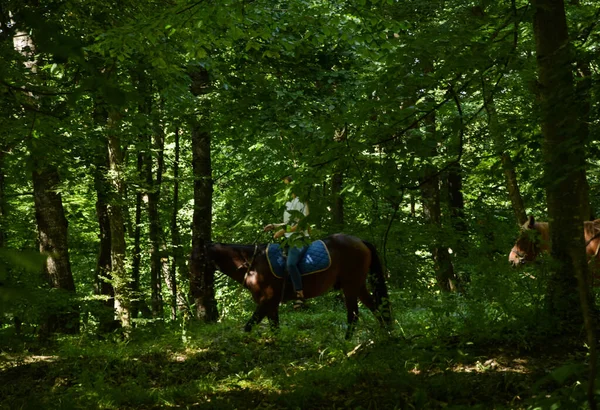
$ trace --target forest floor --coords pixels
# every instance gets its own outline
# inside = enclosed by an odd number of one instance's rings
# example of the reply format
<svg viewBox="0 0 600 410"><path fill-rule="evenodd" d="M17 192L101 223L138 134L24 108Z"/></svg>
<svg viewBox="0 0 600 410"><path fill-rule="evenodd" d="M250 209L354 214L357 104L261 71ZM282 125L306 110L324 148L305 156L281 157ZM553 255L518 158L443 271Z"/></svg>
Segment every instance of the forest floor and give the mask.
<svg viewBox="0 0 600 410"><path fill-rule="evenodd" d="M581 341L571 337L527 343L523 334L512 343L476 340L465 336L437 336L432 332L406 334L406 326L397 328L392 335L381 333L366 311L355 335L350 341L343 340L343 308L312 304L305 312L294 312L288 307L282 308L282 328L276 333L261 325L251 333L242 333L243 319L228 319L212 325L194 324L187 327L150 323L138 327L126 341L116 336L102 339L87 333L44 341L11 335L8 328L0 332L0 409L157 409L161 408L254 409L458 409L564 409L585 408L586 352Z"/></svg>

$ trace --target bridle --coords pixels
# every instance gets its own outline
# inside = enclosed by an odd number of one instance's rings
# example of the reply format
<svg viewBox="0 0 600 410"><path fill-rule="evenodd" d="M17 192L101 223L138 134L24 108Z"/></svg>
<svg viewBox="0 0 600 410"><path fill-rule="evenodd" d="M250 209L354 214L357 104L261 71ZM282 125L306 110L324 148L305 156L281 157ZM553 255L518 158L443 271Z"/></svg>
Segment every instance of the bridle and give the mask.
<svg viewBox="0 0 600 410"><path fill-rule="evenodd" d="M256 242L254 245L254 251L249 264L247 260L245 261L236 268L239 270L245 267L246 267L246 271L244 275L243 283L246 288L246 280L250 273L252 267L255 261L256 257L258 253L258 245Z"/></svg>
<svg viewBox="0 0 600 410"><path fill-rule="evenodd" d="M520 251L511 250L511 254L515 254L520 264L522 265L526 263L526 253L518 252ZM516 267L516 264L515 265Z"/></svg>

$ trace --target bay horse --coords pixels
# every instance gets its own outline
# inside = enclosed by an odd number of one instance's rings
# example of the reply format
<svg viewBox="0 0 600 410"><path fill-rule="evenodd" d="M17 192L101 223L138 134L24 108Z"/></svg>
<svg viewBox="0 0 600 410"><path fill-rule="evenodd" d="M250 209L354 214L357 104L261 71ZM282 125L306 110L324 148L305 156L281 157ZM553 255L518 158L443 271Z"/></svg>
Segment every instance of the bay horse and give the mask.
<svg viewBox="0 0 600 410"><path fill-rule="evenodd" d="M353 236L342 234L335 234L321 240L326 246L330 259L330 264L326 269L302 277L305 298L313 298L322 295L333 288L342 290L345 297L348 327L345 336L347 340L351 337L358 315L358 299L374 313L380 324L386 326L390 324L392 319L387 288L380 259L374 245ZM279 327L279 304L294 299L295 294L288 277L278 278L272 271L267 253L268 245L261 244L248 245L212 243L207 246L207 256L217 269L241 284L249 290L257 306L255 311L243 329L248 332L266 316L272 328ZM367 288L367 280L370 274L374 288L373 296Z"/></svg>
<svg viewBox="0 0 600 410"><path fill-rule="evenodd" d="M528 221L521 226L521 233L509 255L509 262L516 266L523 265L529 262L533 262L542 252L549 252L551 249L549 226L548 222L536 222L533 216L529 216ZM595 261L597 264L600 260L600 219L584 222L584 236L587 256L589 262Z"/></svg>

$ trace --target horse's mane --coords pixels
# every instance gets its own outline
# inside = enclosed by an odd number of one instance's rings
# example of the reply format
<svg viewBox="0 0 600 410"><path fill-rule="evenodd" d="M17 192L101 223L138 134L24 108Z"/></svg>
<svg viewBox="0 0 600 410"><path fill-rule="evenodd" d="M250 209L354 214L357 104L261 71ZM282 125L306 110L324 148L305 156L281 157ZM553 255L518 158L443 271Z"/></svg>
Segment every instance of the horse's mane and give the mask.
<svg viewBox="0 0 600 410"><path fill-rule="evenodd" d="M584 221L584 231L585 239L589 240L595 237L600 237L600 219L591 221ZM549 236L549 222L536 222L532 225L527 221L522 227L523 230L534 229L544 236Z"/></svg>
<svg viewBox="0 0 600 410"><path fill-rule="evenodd" d="M543 238L549 238L549 223L547 222L534 222L533 224L529 221L522 225L522 231L532 230L531 229L535 230L542 235Z"/></svg>
<svg viewBox="0 0 600 410"><path fill-rule="evenodd" d="M600 218L592 221L584 221L584 238L587 245L596 239L600 238ZM546 222L536 222L532 224L528 220L522 227L523 230L533 229L540 233L540 234L544 240L549 240L549 224Z"/></svg>
<svg viewBox="0 0 600 410"><path fill-rule="evenodd" d="M226 243L214 242L210 245L213 247L219 247L223 249L226 249L233 252L233 253L252 254L256 251L254 250L261 251L267 248L267 244L238 244Z"/></svg>
<svg viewBox="0 0 600 410"><path fill-rule="evenodd" d="M585 241L589 241L600 236L600 219L596 219L598 220L589 221L585 221L584 224L584 231Z"/></svg>

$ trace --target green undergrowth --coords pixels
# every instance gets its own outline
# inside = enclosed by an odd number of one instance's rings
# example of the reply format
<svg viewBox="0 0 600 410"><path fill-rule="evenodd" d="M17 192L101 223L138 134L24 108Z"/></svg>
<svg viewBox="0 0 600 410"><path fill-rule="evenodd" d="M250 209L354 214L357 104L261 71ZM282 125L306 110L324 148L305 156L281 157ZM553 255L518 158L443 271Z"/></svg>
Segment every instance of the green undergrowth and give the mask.
<svg viewBox="0 0 600 410"><path fill-rule="evenodd" d="M426 300L392 292L395 322L392 332L382 331L369 311L361 310L361 319L352 340L344 340L346 310L334 295L310 301L307 310L296 312L286 305L281 310L281 328L276 332L261 324L252 333L244 333L241 328L250 312L245 302L216 324L192 324L149 322L139 325L126 340L116 334L101 338L87 333L42 342L22 336L17 338L6 328L0 334L3 349L0 358L0 409L138 409L170 408L259 409L336 409L525 408L577 408L584 404L586 351L575 340L568 353L564 349L565 341L546 342L542 350L536 341L525 342L516 324L521 319L509 317L500 307L484 309L474 298L434 296Z"/></svg>

